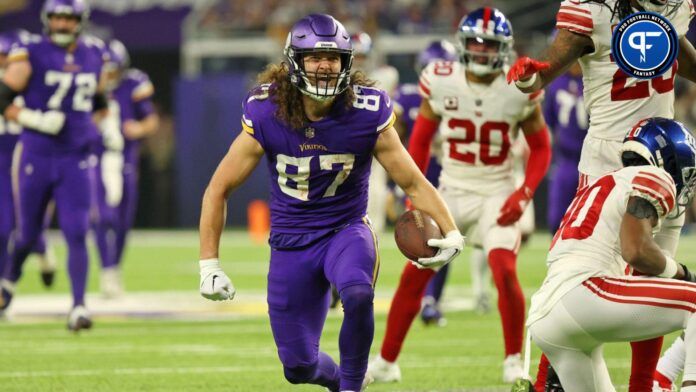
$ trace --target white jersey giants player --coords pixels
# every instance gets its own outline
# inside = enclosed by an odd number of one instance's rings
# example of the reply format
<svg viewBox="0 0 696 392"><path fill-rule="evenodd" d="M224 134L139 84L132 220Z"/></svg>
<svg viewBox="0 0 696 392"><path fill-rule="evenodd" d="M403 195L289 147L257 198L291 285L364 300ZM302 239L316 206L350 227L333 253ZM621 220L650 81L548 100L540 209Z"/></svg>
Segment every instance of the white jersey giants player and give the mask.
<svg viewBox="0 0 696 392"><path fill-rule="evenodd" d="M579 165L580 185L584 185L604 174L620 168L619 152L624 133L637 121L654 116L673 118L674 88L674 72L696 82L696 51L685 36L690 21L695 12L691 0L567 0L562 2L557 17L558 34L540 62L523 56L508 71L508 82L514 81L521 90L528 93L540 90L563 72L577 60L582 65L585 103L590 119L590 126L584 142ZM644 10L660 13L671 21L677 31L680 49L675 66L660 77L649 80L640 80L630 77L618 68L610 55L612 27L631 13ZM648 389L643 383L653 371L662 340L633 344L634 363L631 376L631 391ZM675 254L684 220L684 215L667 218L655 239L659 246L671 256ZM537 387L544 381L539 377ZM655 361L646 360L654 356Z"/></svg>
<svg viewBox="0 0 696 392"><path fill-rule="evenodd" d="M506 83L502 69L511 51L512 43L512 28L505 16L496 9L485 7L472 12L461 21L458 33L461 45L461 62L438 61L428 65L422 72L419 85L423 98L409 144L409 151L421 171L426 172L431 142L437 132L442 141L442 167L439 189L450 209L460 230L469 230L471 242L484 248L498 292L498 307L501 315L505 345L505 360L503 364L503 381L510 382L523 375L520 356L524 326L525 300L516 275L516 262L520 239L518 221L549 165L550 155L549 137L539 104L540 94L524 94ZM392 302L380 358L371 364L370 372L379 382L398 379L395 361L410 325L418 310L425 286L434 273L407 264ZM521 128L532 152L527 165L524 183L516 189L512 169L511 144L518 136Z"/></svg>
<svg viewBox="0 0 696 392"><path fill-rule="evenodd" d="M579 189L553 240L547 260L550 269L542 286L533 298L527 323L533 340L549 358L566 392L581 391L614 391L602 353L603 343L621 341L641 341L686 328L687 362L682 391L696 391L696 291L695 276L660 249L651 237L671 211L683 212L693 193L696 182L695 152L696 144L692 136L681 124L665 118L654 118L642 121L626 136L621 157L626 167L606 175ZM627 276L625 272L627 265L648 276Z"/></svg>

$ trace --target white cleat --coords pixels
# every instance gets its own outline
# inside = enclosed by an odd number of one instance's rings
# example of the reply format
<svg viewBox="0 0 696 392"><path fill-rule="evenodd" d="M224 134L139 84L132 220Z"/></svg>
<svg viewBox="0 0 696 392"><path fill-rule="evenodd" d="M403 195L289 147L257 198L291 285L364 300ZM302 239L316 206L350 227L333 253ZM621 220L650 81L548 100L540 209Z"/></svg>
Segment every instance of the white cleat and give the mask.
<svg viewBox="0 0 696 392"><path fill-rule="evenodd" d="M70 312L68 317L68 321L67 328L74 332L78 332L82 329L89 329L92 327L92 323L90 314L84 306L80 305L73 308Z"/></svg>
<svg viewBox="0 0 696 392"><path fill-rule="evenodd" d="M123 288L121 276L121 271L116 267L110 267L102 270L100 280L100 284L103 297L110 299L117 298L123 295Z"/></svg>
<svg viewBox="0 0 696 392"><path fill-rule="evenodd" d="M662 387L656 379L653 383L652 392L675 392L676 390L673 383L670 387Z"/></svg>
<svg viewBox="0 0 696 392"><path fill-rule="evenodd" d="M374 380L373 376L368 373L366 373L365 377L361 386L361 387L360 391L362 392L366 390L367 390L368 385L374 382Z"/></svg>
<svg viewBox="0 0 696 392"><path fill-rule="evenodd" d="M529 377L524 373L523 366L520 353L516 354L508 355L505 359L503 363L503 382L508 383L514 383L518 379L525 379Z"/></svg>
<svg viewBox="0 0 696 392"><path fill-rule="evenodd" d="M374 383L380 383L401 382L401 372L397 362L389 362L379 356L369 363L366 377L372 377Z"/></svg>

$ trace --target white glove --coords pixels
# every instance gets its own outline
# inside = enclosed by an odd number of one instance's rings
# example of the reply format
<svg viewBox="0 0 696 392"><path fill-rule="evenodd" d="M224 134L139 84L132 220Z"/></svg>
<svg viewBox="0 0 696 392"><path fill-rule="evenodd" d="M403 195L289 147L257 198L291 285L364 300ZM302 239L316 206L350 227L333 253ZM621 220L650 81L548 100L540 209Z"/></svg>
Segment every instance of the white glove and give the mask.
<svg viewBox="0 0 696 392"><path fill-rule="evenodd" d="M121 202L123 195L124 180L123 173L124 160L123 155L119 152L106 150L102 155L101 160L101 177L105 190L106 202L109 207L117 207Z"/></svg>
<svg viewBox="0 0 696 392"><path fill-rule="evenodd" d="M33 110L26 108L22 108L19 112L17 122L23 126L37 131L51 135L57 135L63 128L65 121L65 114L62 112L54 110L43 112L39 110Z"/></svg>
<svg viewBox="0 0 696 392"><path fill-rule="evenodd" d="M236 291L231 281L220 267L219 259L207 259L199 261L200 273L200 292L202 296L208 299L216 301L231 299L233 299Z"/></svg>
<svg viewBox="0 0 696 392"><path fill-rule="evenodd" d="M461 235L459 231L455 229L447 233L443 239L432 239L428 240L427 244L432 247L436 247L440 249L435 256L428 258L420 258L416 261L412 262L419 268L435 268L440 267L449 263L460 253L464 246L465 237Z"/></svg>

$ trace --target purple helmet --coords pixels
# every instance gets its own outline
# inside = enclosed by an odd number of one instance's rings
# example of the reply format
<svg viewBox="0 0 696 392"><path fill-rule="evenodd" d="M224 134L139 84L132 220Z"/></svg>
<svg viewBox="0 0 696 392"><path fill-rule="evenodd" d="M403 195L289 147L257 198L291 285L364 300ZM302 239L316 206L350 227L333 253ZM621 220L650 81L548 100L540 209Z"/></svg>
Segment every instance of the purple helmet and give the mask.
<svg viewBox="0 0 696 392"><path fill-rule="evenodd" d="M120 41L116 39L112 39L108 45L109 53L111 62L119 69L127 69L130 65L130 57L128 53L127 49L124 44Z"/></svg>
<svg viewBox="0 0 696 392"><path fill-rule="evenodd" d="M354 55L358 55L369 56L372 50L372 40L369 34L362 31L354 34L350 37L354 52Z"/></svg>
<svg viewBox="0 0 696 392"><path fill-rule="evenodd" d="M284 53L289 64L289 73L291 82L303 93L317 100L325 100L333 97L343 92L349 85L353 54L352 46L349 35L343 25L331 16L324 14L311 14L299 20L291 29L287 38ZM304 67L304 55L318 52L334 52L339 54L341 62L340 72L321 75L328 78L325 86L313 85L311 79L317 80L317 73L308 74Z"/></svg>
<svg viewBox="0 0 696 392"><path fill-rule="evenodd" d="M513 37L512 25L503 13L497 9L490 7L483 7L472 12L465 16L459 24L458 35L461 46L461 60L468 70L479 75L492 73L503 68L512 53ZM469 41L487 45L495 45L497 53L473 51L466 48ZM487 57L487 62L483 64L473 60L482 57Z"/></svg>
<svg viewBox="0 0 696 392"><path fill-rule="evenodd" d="M439 60L452 61L456 61L458 58L456 47L450 42L446 40L438 40L432 42L422 51L418 55L416 63L416 69L418 73L430 63Z"/></svg>
<svg viewBox="0 0 696 392"><path fill-rule="evenodd" d="M41 12L41 18L46 32L56 44L63 46L67 46L74 42L89 16L89 8L85 0L46 0ZM80 21L75 32L51 32L49 26L49 17L52 15L64 15L77 17Z"/></svg>

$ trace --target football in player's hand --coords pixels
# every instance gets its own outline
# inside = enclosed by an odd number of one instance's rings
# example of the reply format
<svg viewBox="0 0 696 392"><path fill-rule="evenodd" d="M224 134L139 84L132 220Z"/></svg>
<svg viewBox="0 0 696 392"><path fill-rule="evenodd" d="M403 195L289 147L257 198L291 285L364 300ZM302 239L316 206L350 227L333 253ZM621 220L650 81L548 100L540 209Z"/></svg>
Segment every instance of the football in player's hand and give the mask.
<svg viewBox="0 0 696 392"><path fill-rule="evenodd" d="M410 210L400 216L395 225L395 241L400 251L410 260L416 260L433 256L437 253L438 248L428 246L426 242L430 239L441 239L442 235L439 227L432 217L423 211L417 210Z"/></svg>

